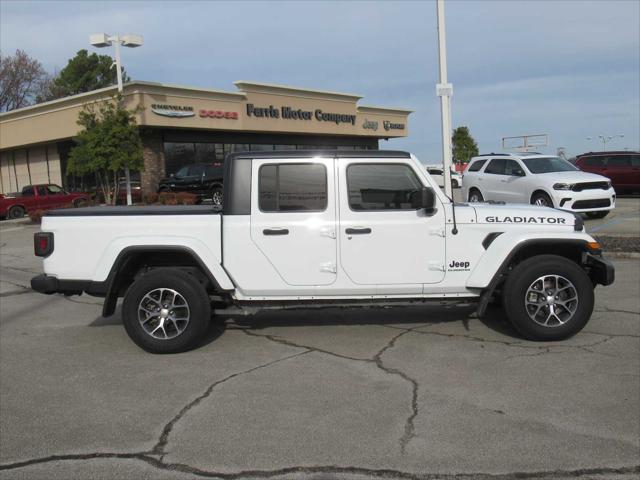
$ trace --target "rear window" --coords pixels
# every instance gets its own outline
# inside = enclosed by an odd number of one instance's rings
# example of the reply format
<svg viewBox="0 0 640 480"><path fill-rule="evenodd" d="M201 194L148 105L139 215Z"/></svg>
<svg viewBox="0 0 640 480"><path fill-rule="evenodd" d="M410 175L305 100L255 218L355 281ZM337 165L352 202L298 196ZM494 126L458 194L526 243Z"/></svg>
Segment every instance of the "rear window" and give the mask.
<svg viewBox="0 0 640 480"><path fill-rule="evenodd" d="M321 164L274 164L262 166L259 171L259 209L266 212L322 211L326 209L327 203L327 175L325 166Z"/></svg>
<svg viewBox="0 0 640 480"><path fill-rule="evenodd" d="M492 159L486 168L485 167L484 173L495 174L504 174L505 164L505 159L493 159L493 161Z"/></svg>
<svg viewBox="0 0 640 480"><path fill-rule="evenodd" d="M610 167L629 167L631 164L631 159L629 155L616 155L608 157L607 166Z"/></svg>
<svg viewBox="0 0 640 480"><path fill-rule="evenodd" d="M597 167L601 167L605 166L605 158L603 157L584 157L581 163L586 166Z"/></svg>
<svg viewBox="0 0 640 480"><path fill-rule="evenodd" d="M486 162L486 160L482 159L484 160L478 160L474 162L468 167L468 171L470 172L474 172L479 171Z"/></svg>

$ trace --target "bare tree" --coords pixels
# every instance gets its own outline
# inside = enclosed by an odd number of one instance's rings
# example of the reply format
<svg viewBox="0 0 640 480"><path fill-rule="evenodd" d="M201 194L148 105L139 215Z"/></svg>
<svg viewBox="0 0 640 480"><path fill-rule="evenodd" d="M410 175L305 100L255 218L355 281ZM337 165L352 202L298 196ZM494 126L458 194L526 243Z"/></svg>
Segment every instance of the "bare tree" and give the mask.
<svg viewBox="0 0 640 480"><path fill-rule="evenodd" d="M0 112L8 111L28 106L36 102L36 97L42 93L43 87L46 81L47 74L39 61L30 57L24 50L17 49L14 55L5 56L0 53Z"/></svg>

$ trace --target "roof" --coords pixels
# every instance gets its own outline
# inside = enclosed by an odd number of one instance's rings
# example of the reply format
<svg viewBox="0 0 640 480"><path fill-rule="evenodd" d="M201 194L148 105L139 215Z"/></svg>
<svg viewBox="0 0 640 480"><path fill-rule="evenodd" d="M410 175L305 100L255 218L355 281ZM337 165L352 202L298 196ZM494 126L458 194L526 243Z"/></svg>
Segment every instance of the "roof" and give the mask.
<svg viewBox="0 0 640 480"><path fill-rule="evenodd" d="M314 149L312 150L292 150L270 151L252 151L232 153L227 156L225 160L243 160L263 158L302 158L325 157L360 158L410 158L410 153L402 151L388 150L364 150L356 151L329 149Z"/></svg>

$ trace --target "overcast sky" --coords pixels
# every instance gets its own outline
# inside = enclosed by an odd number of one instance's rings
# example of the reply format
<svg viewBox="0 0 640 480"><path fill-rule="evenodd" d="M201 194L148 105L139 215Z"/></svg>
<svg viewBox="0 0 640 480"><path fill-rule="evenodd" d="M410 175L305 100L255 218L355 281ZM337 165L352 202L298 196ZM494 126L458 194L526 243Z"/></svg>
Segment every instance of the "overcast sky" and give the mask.
<svg viewBox="0 0 640 480"><path fill-rule="evenodd" d="M438 79L436 14L434 1L271 2L184 2L102 2L0 1L0 48L5 55L20 47L41 61L48 70L59 69L81 48L88 48L88 35L95 32L143 34L145 46L123 51L123 63L131 78L235 91L234 80L258 81L360 94L364 104L409 108L415 111L409 118L409 138L380 143L382 148L406 149L416 153L423 162L440 161L440 110L434 87ZM610 142L610 148L640 149L640 1L447 0L446 7L449 77L454 86L453 126L468 125L482 152L498 151L502 137L545 132L551 137L547 153L564 146L570 156L602 146L588 136L624 134L626 138Z"/></svg>

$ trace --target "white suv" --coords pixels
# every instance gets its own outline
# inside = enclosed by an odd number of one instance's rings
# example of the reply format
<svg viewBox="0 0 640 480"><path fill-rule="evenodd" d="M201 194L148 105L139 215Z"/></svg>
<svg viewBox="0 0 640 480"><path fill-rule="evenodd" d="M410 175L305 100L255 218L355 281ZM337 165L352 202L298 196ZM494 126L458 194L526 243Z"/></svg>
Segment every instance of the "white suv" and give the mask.
<svg viewBox="0 0 640 480"><path fill-rule="evenodd" d="M439 187L444 187L444 180L443 165L426 165L427 173L432 177ZM451 171L451 180L452 188L457 188L461 187L462 183L462 178L461 174L452 168Z"/></svg>
<svg viewBox="0 0 640 480"><path fill-rule="evenodd" d="M561 158L542 154L521 153L517 154L493 154L474 157L463 174L462 185L462 197L470 202L501 201L512 203L524 203L552 207L577 213L585 213L592 218L604 218L615 206L616 195L609 179L600 175L584 172Z"/></svg>

